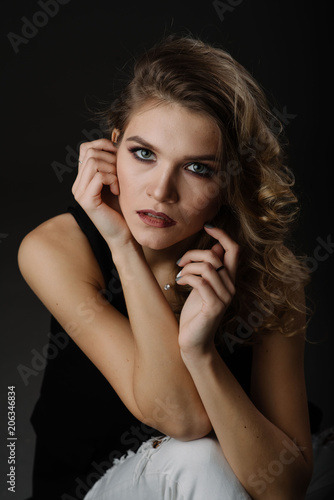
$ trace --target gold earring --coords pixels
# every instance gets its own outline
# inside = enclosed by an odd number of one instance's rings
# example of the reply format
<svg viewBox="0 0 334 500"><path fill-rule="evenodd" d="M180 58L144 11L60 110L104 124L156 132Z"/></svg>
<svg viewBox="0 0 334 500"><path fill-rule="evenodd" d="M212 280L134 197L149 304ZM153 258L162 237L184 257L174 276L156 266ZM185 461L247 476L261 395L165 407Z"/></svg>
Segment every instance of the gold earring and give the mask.
<svg viewBox="0 0 334 500"><path fill-rule="evenodd" d="M118 138L120 134L120 130L116 128L114 128L112 132L111 139L111 141L115 144L117 144Z"/></svg>

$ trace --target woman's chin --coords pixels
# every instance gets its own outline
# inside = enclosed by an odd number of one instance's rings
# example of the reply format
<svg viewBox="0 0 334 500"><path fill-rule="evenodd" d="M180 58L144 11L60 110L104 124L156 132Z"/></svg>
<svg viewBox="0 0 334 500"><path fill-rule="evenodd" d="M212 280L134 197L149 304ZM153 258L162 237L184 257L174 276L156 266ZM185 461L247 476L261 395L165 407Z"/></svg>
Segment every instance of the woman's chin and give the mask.
<svg viewBox="0 0 334 500"><path fill-rule="evenodd" d="M136 240L142 247L155 251L160 251L168 249L172 249L182 251L186 251L189 245L195 241L198 235L198 232L192 235L188 235L184 238L175 238L159 236L153 237L147 237L133 235Z"/></svg>
<svg viewBox="0 0 334 500"><path fill-rule="evenodd" d="M164 241L148 241L145 239L138 239L137 242L144 248L157 251L166 249L167 248L173 245L173 243L171 243Z"/></svg>
<svg viewBox="0 0 334 500"><path fill-rule="evenodd" d="M132 234L136 240L143 248L147 248L151 250L163 250L168 248L174 245L179 242L179 240L162 236L157 235L157 236L140 235Z"/></svg>

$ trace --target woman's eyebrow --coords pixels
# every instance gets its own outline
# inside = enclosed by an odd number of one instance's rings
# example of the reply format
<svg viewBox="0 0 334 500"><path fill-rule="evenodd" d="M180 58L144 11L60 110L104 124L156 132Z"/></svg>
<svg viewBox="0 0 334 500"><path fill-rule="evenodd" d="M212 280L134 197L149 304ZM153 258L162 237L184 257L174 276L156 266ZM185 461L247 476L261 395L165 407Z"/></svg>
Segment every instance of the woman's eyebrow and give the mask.
<svg viewBox="0 0 334 500"><path fill-rule="evenodd" d="M218 159L216 155L212 154L207 154L205 155L187 156L183 158L183 160L192 161L211 161L218 162ZM126 141L134 141L138 143L148 149L159 152L159 150L150 144L142 138L139 136L132 136L128 138L127 137Z"/></svg>
<svg viewBox="0 0 334 500"><path fill-rule="evenodd" d="M140 144L148 149L152 149L158 152L156 148L147 142L142 138L139 136L134 136L127 138L126 141L134 141Z"/></svg>

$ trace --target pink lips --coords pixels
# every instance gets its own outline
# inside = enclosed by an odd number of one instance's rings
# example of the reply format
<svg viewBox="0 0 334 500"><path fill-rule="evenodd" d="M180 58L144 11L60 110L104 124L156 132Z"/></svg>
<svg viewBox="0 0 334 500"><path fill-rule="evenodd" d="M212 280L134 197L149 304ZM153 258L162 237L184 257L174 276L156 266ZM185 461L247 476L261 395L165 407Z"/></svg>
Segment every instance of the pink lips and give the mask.
<svg viewBox="0 0 334 500"><path fill-rule="evenodd" d="M147 225L161 228L168 227L172 226L176 224L176 222L164 213L155 211L150 209L146 209L144 210L137 211L137 212L142 221Z"/></svg>

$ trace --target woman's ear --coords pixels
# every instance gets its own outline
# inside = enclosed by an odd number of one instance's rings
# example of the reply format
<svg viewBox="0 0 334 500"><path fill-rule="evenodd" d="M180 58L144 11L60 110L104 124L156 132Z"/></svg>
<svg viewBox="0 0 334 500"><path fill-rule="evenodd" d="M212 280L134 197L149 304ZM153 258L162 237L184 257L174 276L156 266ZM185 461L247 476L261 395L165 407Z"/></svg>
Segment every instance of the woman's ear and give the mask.
<svg viewBox="0 0 334 500"><path fill-rule="evenodd" d="M114 128L111 135L111 141L112 141L114 145L116 145L120 134L120 130L116 128Z"/></svg>

